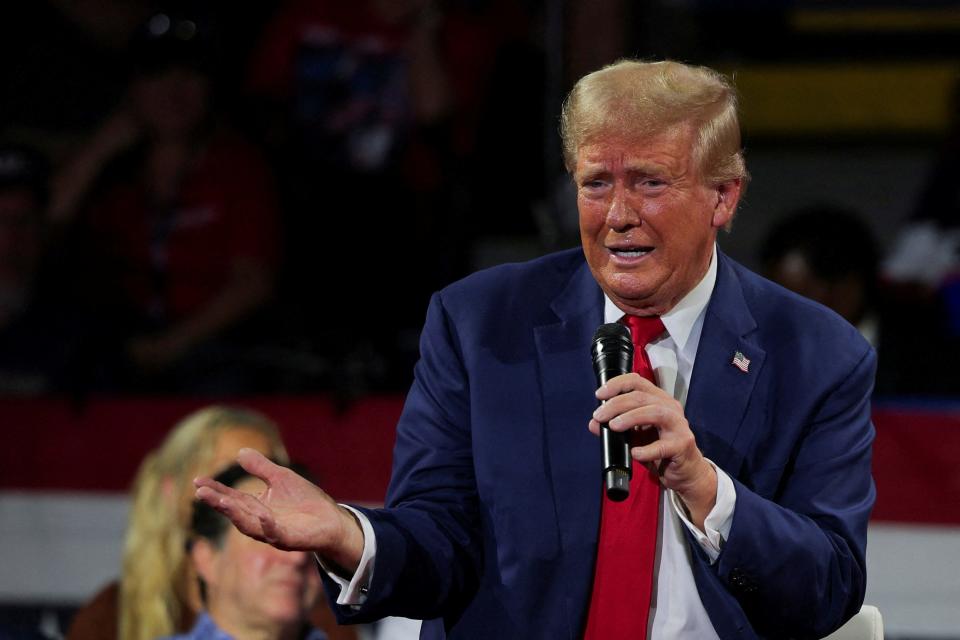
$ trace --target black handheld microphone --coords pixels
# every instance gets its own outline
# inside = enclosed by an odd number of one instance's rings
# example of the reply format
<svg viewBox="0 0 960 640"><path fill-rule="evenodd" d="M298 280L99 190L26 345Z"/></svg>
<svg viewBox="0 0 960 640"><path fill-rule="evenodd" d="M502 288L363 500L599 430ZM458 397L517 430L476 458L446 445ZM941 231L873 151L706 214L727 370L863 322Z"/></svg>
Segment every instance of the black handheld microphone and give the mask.
<svg viewBox="0 0 960 640"><path fill-rule="evenodd" d="M599 386L615 377L632 371L634 348L628 328L618 323L608 323L600 326L594 336L591 350L594 369ZM630 457L627 433L611 431L604 422L601 426L601 433L603 448L603 477L607 497L614 501L623 501L629 496L629 486L632 475L632 461Z"/></svg>

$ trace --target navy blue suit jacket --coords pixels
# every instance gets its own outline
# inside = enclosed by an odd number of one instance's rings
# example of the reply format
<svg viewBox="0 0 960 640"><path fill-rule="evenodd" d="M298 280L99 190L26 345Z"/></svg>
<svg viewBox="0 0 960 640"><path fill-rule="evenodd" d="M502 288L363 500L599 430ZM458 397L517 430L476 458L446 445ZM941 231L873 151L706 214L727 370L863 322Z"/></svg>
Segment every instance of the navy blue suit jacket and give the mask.
<svg viewBox="0 0 960 640"><path fill-rule="evenodd" d="M587 431L596 386L589 353L592 335L603 320L603 296L578 249L517 265L506 265L474 274L433 296L421 338L421 356L397 431L393 474L385 509L366 511L375 531L378 551L367 601L360 609L341 607L338 614L344 623L395 615L425 619L422 638L578 638L582 632L590 593L600 518L600 441ZM870 399L875 367L875 353L853 328L823 307L785 291L719 254L717 283L707 309L685 411L701 451L734 479L737 501L730 534L717 562L711 565L691 538L693 571L702 602L721 638L820 637L858 611L864 593L866 528L875 493L870 471L871 440ZM738 350L751 360L746 374L730 363Z"/></svg>

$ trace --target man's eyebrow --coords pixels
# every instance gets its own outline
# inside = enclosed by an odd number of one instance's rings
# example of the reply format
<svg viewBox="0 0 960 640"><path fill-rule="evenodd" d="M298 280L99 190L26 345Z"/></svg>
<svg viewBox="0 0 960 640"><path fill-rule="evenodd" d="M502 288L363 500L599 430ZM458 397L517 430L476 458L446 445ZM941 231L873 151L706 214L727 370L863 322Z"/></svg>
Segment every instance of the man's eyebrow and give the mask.
<svg viewBox="0 0 960 640"><path fill-rule="evenodd" d="M633 174L664 176L674 176L675 172L671 167L665 164L646 160L639 160L637 161L624 163L623 168L626 172ZM576 178L580 178L593 177L609 173L614 170L607 163L602 161L592 162L584 159L581 168L573 173Z"/></svg>
<svg viewBox="0 0 960 640"><path fill-rule="evenodd" d="M636 162L629 162L625 163L624 167L626 171L634 173L649 174L667 174L671 173L670 168L666 165L659 163L644 161L638 161Z"/></svg>
<svg viewBox="0 0 960 640"><path fill-rule="evenodd" d="M602 163L595 164L588 164L576 171L574 175L579 178L588 177L593 177L611 172L610 171L609 167Z"/></svg>

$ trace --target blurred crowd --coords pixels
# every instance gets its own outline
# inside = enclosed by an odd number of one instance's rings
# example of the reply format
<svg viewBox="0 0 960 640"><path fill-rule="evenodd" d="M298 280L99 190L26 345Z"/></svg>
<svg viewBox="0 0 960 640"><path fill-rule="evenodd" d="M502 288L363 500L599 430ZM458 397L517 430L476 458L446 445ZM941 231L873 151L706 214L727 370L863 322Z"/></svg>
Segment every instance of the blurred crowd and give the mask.
<svg viewBox="0 0 960 640"><path fill-rule="evenodd" d="M417 332L430 293L504 253L484 251L526 237L541 251L576 241L575 230L563 225L562 177L554 132L559 100L568 79L637 49L664 55L711 45L671 2L651 3L653 20L635 20L636 34L624 29L631 5L609 0L590 5L500 0L360 0L350 3L298 0L279 3L69 1L47 0L5 9L1 29L6 65L0 88L0 386L1 394L176 393L230 394L332 390L348 395L406 388L417 352ZM956 393L960 376L948 363L960 346L960 126L953 127L916 211L887 252L875 242L861 212L824 206L787 216L756 253L768 276L838 311L870 337L881 353L878 389L884 393ZM671 18L676 38L667 39L651 23ZM939 363L920 377L911 366L920 358ZM565 62L555 63L558 42Z"/></svg>
<svg viewBox="0 0 960 640"><path fill-rule="evenodd" d="M20 20L41 29L46 58L21 62L7 84L0 176L3 219L0 390L15 393L302 391L345 386L352 391L400 386L415 359L417 331L429 294L469 270L472 241L490 229L524 229L541 180L504 178L494 195L479 170L497 158L503 172L539 172L541 90L527 68L537 65L537 53L528 40L530 16L521 3L493 1L369 0L351 4L291 0L274 9L241 8L227 3L45 3L21 10ZM45 100L42 95L62 72L78 73ZM523 84L507 68L524 72Z"/></svg>

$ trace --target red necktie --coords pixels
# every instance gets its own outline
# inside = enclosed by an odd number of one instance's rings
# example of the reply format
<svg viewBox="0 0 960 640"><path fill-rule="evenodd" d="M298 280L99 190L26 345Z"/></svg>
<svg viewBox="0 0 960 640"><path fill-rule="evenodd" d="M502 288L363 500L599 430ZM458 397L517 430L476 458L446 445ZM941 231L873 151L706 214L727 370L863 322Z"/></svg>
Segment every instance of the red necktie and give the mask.
<svg viewBox="0 0 960 640"><path fill-rule="evenodd" d="M602 515L593 587L584 638L590 640L646 639L649 612L653 587L660 495L659 479L643 465L633 460L629 497L624 502L613 502L604 495L602 499ZM653 372L645 350L645 345L665 331L659 317L640 317L627 315L623 321L630 330L634 345L634 371L654 382ZM631 432L631 445L645 444L656 439L656 431Z"/></svg>

